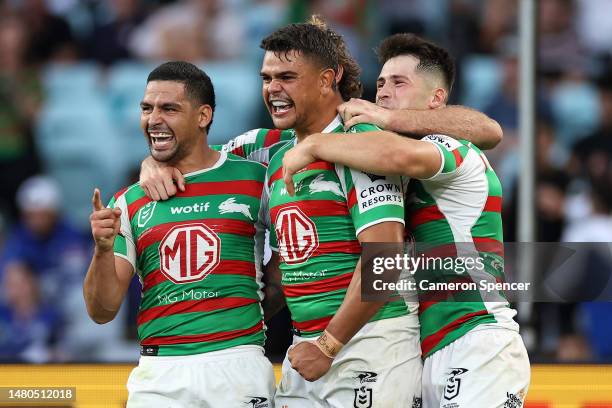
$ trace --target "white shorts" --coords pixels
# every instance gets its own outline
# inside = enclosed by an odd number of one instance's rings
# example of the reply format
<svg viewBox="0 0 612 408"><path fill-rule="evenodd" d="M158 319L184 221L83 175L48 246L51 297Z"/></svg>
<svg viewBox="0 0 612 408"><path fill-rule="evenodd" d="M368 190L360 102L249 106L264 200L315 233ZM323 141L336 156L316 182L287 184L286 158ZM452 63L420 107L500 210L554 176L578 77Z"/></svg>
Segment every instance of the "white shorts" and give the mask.
<svg viewBox="0 0 612 408"><path fill-rule="evenodd" d="M422 367L418 323L415 316L403 316L368 323L350 340L335 358L329 371L317 381L311 382L305 381L291 366L286 356L282 368L282 377L275 398L276 408L308 408L312 407L341 408L349 407L368 408L420 407L421 399L421 379ZM305 340L315 340L294 336L293 345Z"/></svg>
<svg viewBox="0 0 612 408"><path fill-rule="evenodd" d="M133 369L128 379L127 386L129 394L127 408L150 408L154 407L173 408L201 408L205 407L242 408L250 407L263 408L272 408L275 385L273 368L269 360L264 356L262 347L257 346L238 346L224 350L194 355L161 357L155 356L141 356L138 366Z"/></svg>
<svg viewBox="0 0 612 408"><path fill-rule="evenodd" d="M497 327L485 326L473 330L428 357L424 362L423 377L423 408L522 408L530 381L530 365L528 355L520 335L516 331Z"/></svg>

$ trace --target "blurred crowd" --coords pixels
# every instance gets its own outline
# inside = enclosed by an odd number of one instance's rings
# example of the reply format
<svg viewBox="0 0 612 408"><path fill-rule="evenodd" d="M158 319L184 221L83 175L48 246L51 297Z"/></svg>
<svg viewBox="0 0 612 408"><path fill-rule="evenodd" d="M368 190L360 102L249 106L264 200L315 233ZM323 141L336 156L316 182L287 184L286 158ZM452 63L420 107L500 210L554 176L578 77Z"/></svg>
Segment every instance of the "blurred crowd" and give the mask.
<svg viewBox="0 0 612 408"><path fill-rule="evenodd" d="M373 49L382 38L396 32L414 32L448 47L458 64L458 76L452 102L484 111L500 123L504 131L504 142L487 154L503 182L505 241L516 241L517 181L519 177L518 128L518 1L514 0L146 0L0 0L0 307L0 360L36 362L93 360L104 361L136 361L134 318L139 297L139 284L135 281L128 300L116 321L102 328L88 320L80 290L91 252L88 218L92 188L98 185L107 199L119 188L134 181L138 165L148 150L138 128L138 105L148 72L160 60L181 59L195 62L211 75L218 97L218 107L210 139L218 144L250 128L271 126L259 95L260 38L286 23L303 21L316 12L343 35L363 69L364 97L372 101L379 67ZM537 78L537 241L612 242L612 0L538 0ZM601 322L612 315L608 303L561 304L536 304L531 322L537 335L530 351L533 360L574 361L612 361L610 334ZM271 351L285 346L274 338L289 338L287 322L271 326L280 334L269 336ZM602 263L610 277L611 265Z"/></svg>

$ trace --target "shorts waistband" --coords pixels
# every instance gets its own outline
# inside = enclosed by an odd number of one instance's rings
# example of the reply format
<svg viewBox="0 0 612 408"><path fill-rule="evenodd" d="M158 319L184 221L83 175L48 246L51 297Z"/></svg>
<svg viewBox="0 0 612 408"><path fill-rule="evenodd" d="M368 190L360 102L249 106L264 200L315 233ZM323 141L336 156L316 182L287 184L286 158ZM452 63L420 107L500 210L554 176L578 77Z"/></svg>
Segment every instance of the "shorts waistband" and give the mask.
<svg viewBox="0 0 612 408"><path fill-rule="evenodd" d="M414 330L418 336L419 330L419 326L418 319L416 315L411 314L407 315L384 319L366 323L353 337L349 342L349 343L361 337L366 336L374 330L378 332L383 332L389 330L394 330L401 328L408 330ZM320 336L306 337L302 337L299 333L299 331L292 331L293 337L293 344L296 344L302 341L314 341Z"/></svg>
<svg viewBox="0 0 612 408"><path fill-rule="evenodd" d="M264 351L263 347L255 345L244 345L240 346L237 346L226 349L190 355L172 356L156 356L140 355L140 362L170 363L174 363L178 362L185 363L210 362L235 358L244 358L250 354L254 357L264 355Z"/></svg>

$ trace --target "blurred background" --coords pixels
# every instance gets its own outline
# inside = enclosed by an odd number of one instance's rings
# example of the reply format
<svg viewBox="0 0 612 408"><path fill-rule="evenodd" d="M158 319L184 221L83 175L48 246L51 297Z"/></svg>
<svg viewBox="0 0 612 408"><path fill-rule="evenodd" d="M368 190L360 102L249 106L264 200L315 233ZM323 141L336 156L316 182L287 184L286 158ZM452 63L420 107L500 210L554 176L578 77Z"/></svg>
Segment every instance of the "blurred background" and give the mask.
<svg viewBox="0 0 612 408"><path fill-rule="evenodd" d="M458 63L458 77L451 102L479 109L498 121L504 129L504 142L487 154L503 183L505 241L516 241L516 198L518 167L518 5L516 0L175 0L0 0L0 362L136 362L139 357L134 323L141 290L136 280L118 318L103 327L89 321L82 298L82 282L90 259L92 242L89 230L90 199L94 186L100 187L106 200L121 187L133 183L147 150L139 125L139 106L148 73L162 60L181 59L195 62L211 76L217 95L217 110L209 138L210 143L221 143L249 129L272 126L260 98L260 39L285 23L305 21L312 12L320 13L332 27L342 33L362 67L366 99L373 100L379 67L373 50L383 37L398 32L414 32L447 47ZM538 241L612 241L612 0L538 0L536 212ZM528 343L532 362L612 362L612 303L537 303L531 321L534 336ZM291 336L286 311L271 321L267 348L272 359L279 361ZM609 263L596 266L611 271Z"/></svg>

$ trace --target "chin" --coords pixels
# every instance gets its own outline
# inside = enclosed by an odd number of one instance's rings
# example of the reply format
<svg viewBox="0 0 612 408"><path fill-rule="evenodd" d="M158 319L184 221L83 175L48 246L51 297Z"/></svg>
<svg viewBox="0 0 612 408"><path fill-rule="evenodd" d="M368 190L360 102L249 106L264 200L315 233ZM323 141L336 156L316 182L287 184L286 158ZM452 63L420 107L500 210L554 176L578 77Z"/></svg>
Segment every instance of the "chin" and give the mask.
<svg viewBox="0 0 612 408"><path fill-rule="evenodd" d="M152 149L150 149L150 153L152 158L157 161L160 162L168 162L172 161L175 157L176 155L176 151L158 152Z"/></svg>
<svg viewBox="0 0 612 408"><path fill-rule="evenodd" d="M284 130L286 129L290 129L295 127L295 120L292 118L274 118L273 116L272 120L275 127L275 128Z"/></svg>

